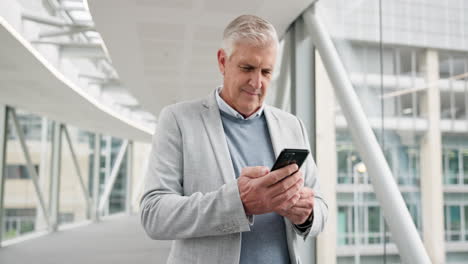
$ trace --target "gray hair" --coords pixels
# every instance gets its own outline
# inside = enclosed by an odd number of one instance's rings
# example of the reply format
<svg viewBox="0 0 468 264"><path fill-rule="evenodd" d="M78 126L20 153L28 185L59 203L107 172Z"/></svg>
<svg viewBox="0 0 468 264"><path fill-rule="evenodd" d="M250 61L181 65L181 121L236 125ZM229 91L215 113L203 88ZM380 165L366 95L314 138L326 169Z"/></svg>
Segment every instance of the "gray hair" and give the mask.
<svg viewBox="0 0 468 264"><path fill-rule="evenodd" d="M252 15L242 15L231 21L224 31L223 38L222 47L226 53L228 58L230 57L234 49L234 45L242 41L245 41L256 46L261 47L267 46L273 44L277 46L278 44L278 39L277 34L275 29L271 23L259 17Z"/></svg>

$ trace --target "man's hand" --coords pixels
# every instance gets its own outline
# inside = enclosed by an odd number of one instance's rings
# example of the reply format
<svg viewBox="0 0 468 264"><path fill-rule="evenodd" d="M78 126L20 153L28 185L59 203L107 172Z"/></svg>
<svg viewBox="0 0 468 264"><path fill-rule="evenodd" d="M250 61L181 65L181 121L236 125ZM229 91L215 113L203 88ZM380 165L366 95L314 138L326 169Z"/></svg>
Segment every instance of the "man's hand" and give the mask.
<svg viewBox="0 0 468 264"><path fill-rule="evenodd" d="M241 175L238 179L238 184L241 200L244 206L245 211L247 215L256 215L263 214L279 210L286 210L296 203L300 199L299 191L303 185L302 173L298 169L297 164L293 164L269 173L269 168L263 166L243 168Z"/></svg>
<svg viewBox="0 0 468 264"><path fill-rule="evenodd" d="M286 210L281 210L275 211L279 214L288 218L293 224L298 225L303 224L309 218L312 213L313 208L314 204L314 194L313 190L307 187L303 187L300 191L300 199L290 208Z"/></svg>

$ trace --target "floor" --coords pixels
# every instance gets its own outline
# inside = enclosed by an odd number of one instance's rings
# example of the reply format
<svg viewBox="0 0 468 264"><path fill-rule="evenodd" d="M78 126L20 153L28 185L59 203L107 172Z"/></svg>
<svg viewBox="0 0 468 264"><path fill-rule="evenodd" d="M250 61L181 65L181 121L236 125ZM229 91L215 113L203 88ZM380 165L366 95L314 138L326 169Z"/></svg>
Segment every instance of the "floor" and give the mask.
<svg viewBox="0 0 468 264"><path fill-rule="evenodd" d="M121 216L103 220L100 222L61 231L36 238L16 244L0 248L0 264L29 264L33 263L56 264L93 263L100 264L111 263L115 264L126 263L137 263L141 264L150 263L154 264L165 263L169 252L170 245L171 241L160 241L152 240L146 236L140 224L138 216Z"/></svg>

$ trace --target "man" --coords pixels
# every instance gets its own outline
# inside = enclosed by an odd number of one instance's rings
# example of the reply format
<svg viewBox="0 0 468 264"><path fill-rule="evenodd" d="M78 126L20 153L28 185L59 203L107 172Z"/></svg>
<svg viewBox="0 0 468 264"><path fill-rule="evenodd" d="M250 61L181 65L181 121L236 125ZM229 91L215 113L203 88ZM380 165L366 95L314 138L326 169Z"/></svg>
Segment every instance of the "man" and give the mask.
<svg viewBox="0 0 468 264"><path fill-rule="evenodd" d="M313 159L309 157L300 171L295 164L270 172L273 163L283 148L309 148L308 138L302 122L292 115L263 103L271 80L278 47L276 31L270 23L256 16L243 15L237 18L228 25L224 32L223 46L217 53L220 72L224 77L223 86L217 89L205 99L179 103L165 108L161 111L152 149L143 198L141 202L141 221L150 238L174 240L167 263L300 263L297 250L297 237L315 236L323 229L327 215L326 204L319 194Z"/></svg>

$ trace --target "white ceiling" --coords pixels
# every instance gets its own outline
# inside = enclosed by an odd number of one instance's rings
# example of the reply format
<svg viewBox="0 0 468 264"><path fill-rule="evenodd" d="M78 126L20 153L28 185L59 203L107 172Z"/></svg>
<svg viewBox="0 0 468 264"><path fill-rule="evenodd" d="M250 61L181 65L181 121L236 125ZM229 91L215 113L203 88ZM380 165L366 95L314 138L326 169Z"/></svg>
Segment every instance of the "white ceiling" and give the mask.
<svg viewBox="0 0 468 264"><path fill-rule="evenodd" d="M97 28L103 38L119 76L129 91L140 103L144 109L151 112L157 116L163 106L183 100L205 96L223 81L217 67L216 54L221 42L223 29L234 18L242 14L254 14L262 17L273 23L281 38L289 25L315 0L277 1L251 0L238 0L234 1L218 0L101 0L87 2Z"/></svg>
<svg viewBox="0 0 468 264"><path fill-rule="evenodd" d="M15 107L46 116L52 119L84 129L109 135L141 141L150 141L152 132L147 128L115 113L108 107L101 104L95 99L82 92L77 86L69 81L64 75L59 72L43 57L0 16L0 103Z"/></svg>

